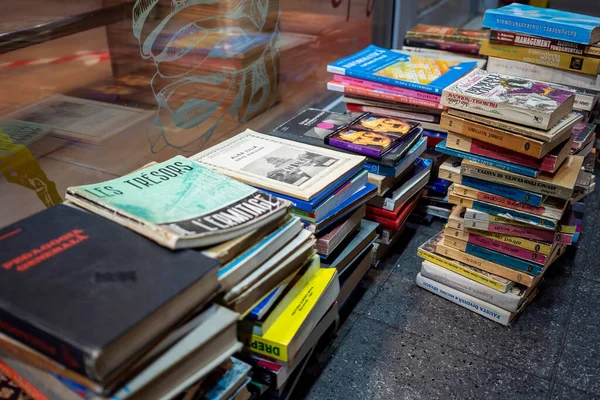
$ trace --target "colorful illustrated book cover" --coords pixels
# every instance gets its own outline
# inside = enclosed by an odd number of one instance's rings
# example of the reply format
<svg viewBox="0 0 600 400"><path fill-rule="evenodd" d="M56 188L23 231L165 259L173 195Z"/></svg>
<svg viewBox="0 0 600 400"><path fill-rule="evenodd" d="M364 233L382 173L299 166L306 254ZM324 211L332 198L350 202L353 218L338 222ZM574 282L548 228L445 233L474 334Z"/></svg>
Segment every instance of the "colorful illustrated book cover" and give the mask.
<svg viewBox="0 0 600 400"><path fill-rule="evenodd" d="M336 74L349 76L368 80L431 93L441 93L443 89L457 80L476 66L476 62L467 62L449 61L406 54L381 48L373 45L366 48L348 57L339 60L327 66L328 72Z"/></svg>
<svg viewBox="0 0 600 400"><path fill-rule="evenodd" d="M389 150L401 143L418 125L418 123L397 118L393 118L375 114L369 114L362 117L349 127L334 133L326 139L329 145L356 152L374 157L380 157Z"/></svg>
<svg viewBox="0 0 600 400"><path fill-rule="evenodd" d="M309 108L303 111L275 129L271 134L277 136L300 141L304 141L311 144L314 142L323 143L324 138L341 128L352 123L356 118L351 116L339 113Z"/></svg>

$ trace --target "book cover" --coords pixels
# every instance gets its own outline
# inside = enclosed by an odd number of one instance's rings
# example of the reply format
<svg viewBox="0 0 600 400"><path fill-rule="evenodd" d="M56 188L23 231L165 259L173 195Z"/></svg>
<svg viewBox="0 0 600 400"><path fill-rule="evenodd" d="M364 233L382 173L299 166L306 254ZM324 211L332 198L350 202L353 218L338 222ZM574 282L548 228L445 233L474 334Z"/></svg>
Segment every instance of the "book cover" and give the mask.
<svg viewBox="0 0 600 400"><path fill-rule="evenodd" d="M443 232L440 232L418 248L417 255L421 258L444 268L448 270L500 292L505 293L514 286L514 282L504 278L453 259L445 257L436 252L437 245L442 243L443 239Z"/></svg>
<svg viewBox="0 0 600 400"><path fill-rule="evenodd" d="M486 10L482 25L487 28L498 30L503 30L583 44L591 44L600 41L600 18L548 8L540 8L522 4L513 3L500 8Z"/></svg>
<svg viewBox="0 0 600 400"><path fill-rule="evenodd" d="M351 126L337 131L326 138L325 141L329 145L373 157L380 158L391 149L401 144L418 127L418 123L397 118L393 118L374 114L368 114L356 120Z"/></svg>
<svg viewBox="0 0 600 400"><path fill-rule="evenodd" d="M343 93L347 95L364 97L373 99L399 103L403 104L434 109L446 109L437 102L414 97L411 97L394 92L386 91L369 87L355 85L348 82L336 81L335 80L327 83L327 89L333 91Z"/></svg>
<svg viewBox="0 0 600 400"><path fill-rule="evenodd" d="M596 125L584 122L580 122L575 124L572 130L573 138L571 149L578 150L585 146L588 142L595 134Z"/></svg>
<svg viewBox="0 0 600 400"><path fill-rule="evenodd" d="M427 140L425 137L421 137L411 148L407 154L393 167L387 167L380 165L373 164L368 162L364 164L364 168L370 173L384 176L397 178L414 163L417 158L427 149Z"/></svg>
<svg viewBox="0 0 600 400"><path fill-rule="evenodd" d="M331 73L353 77L436 94L440 94L444 88L475 67L476 62L463 62L438 60L405 54L370 45L366 48L350 56L337 61L327 66L327 71Z"/></svg>
<svg viewBox="0 0 600 400"><path fill-rule="evenodd" d="M300 199L309 201L336 184L343 184L338 181L352 172L352 176L363 167L364 157L330 150L258 133L247 129L246 131L216 145L191 157L192 160L230 177L254 186Z"/></svg>
<svg viewBox="0 0 600 400"><path fill-rule="evenodd" d="M349 111L355 113L361 113L370 112L378 114L422 122L439 123L440 116L433 114L420 113L386 108L378 106L374 106L351 103L347 103L345 108Z"/></svg>
<svg viewBox="0 0 600 400"><path fill-rule="evenodd" d="M391 219L384 217L380 215L372 214L367 214L366 218L370 220L378 223L384 228L392 230L397 231L401 230L409 216L414 210L417 204L421 197L421 192L416 193L418 194L412 196L412 198L404 203L399 207L400 209L395 219Z"/></svg>
<svg viewBox="0 0 600 400"><path fill-rule="evenodd" d="M481 140L472 138L449 132L447 137L446 146L451 149L491 159L493 159L507 163L511 166L516 165L537 171L536 175L529 175L531 171L522 174L535 177L539 171L553 173L557 170L569 154L572 146L572 139L570 138L556 147L548 154L541 159L526 156L508 149L481 141ZM502 169L508 169L498 165ZM478 162L475 158L471 160Z"/></svg>
<svg viewBox="0 0 600 400"><path fill-rule="evenodd" d="M477 282L455 273L433 263L427 261L423 261L421 267L420 273L424 277L443 284L484 301L511 312L516 312L529 291L526 287L519 285L514 285L507 293L502 293Z"/></svg>
<svg viewBox="0 0 600 400"><path fill-rule="evenodd" d="M317 304L321 299L328 300L325 295L328 291L336 297L339 293L339 283L336 269L319 269L316 274L285 309L263 336L242 334L246 346L250 351L268 356L285 362L292 361L296 353L289 346L302 328L309 333L316 325L323 315L313 315L312 311L317 308ZM327 309L333 302L327 302Z"/></svg>
<svg viewBox="0 0 600 400"><path fill-rule="evenodd" d="M182 156L177 156L169 160L112 180L99 183L68 188L66 197L76 205L119 223L169 248L195 247L211 245L231 239L263 226L283 216L287 211L289 203L285 201L218 173Z"/></svg>
<svg viewBox="0 0 600 400"><path fill-rule="evenodd" d="M582 74L575 72L571 72L524 62L494 57L489 57L487 69L490 72L501 74L511 75L528 79L535 79L552 83L571 86L577 88L585 88L595 90L600 90L600 77L591 75Z"/></svg>
<svg viewBox="0 0 600 400"><path fill-rule="evenodd" d="M487 165L518 174L534 178L540 174L540 170L501 160L480 155L449 147L446 144L448 139L443 141L436 146L436 150L441 153L457 157ZM456 139L452 142L455 143Z"/></svg>
<svg viewBox="0 0 600 400"><path fill-rule="evenodd" d="M413 171L402 179L382 197L376 197L369 202L370 205L377 207L384 208L385 210L392 211L396 210L400 205L404 203L422 189L423 189L429 180L431 172L431 160L418 158L415 162L415 167Z"/></svg>
<svg viewBox="0 0 600 400"><path fill-rule="evenodd" d="M443 26L419 24L407 31L406 36L408 37L421 38L427 38L454 42L459 43L478 43L483 39L488 38L488 32L484 30L473 30Z"/></svg>
<svg viewBox="0 0 600 400"><path fill-rule="evenodd" d="M252 320L258 320L263 318L266 314L273 306L284 292L288 285L292 280L295 276L290 276L274 289L266 296L261 300L259 304L250 311L246 318Z"/></svg>
<svg viewBox="0 0 600 400"><path fill-rule="evenodd" d="M439 296L504 326L508 326L517 315L501 308L458 290L425 277L419 272L416 279L417 285Z"/></svg>
<svg viewBox="0 0 600 400"><path fill-rule="evenodd" d="M562 119L555 125L547 131L528 127L484 116L471 113L456 109L448 109L448 117L456 117L477 123L479 129L486 130L492 128L492 132L496 135L501 136L512 133L534 139L543 142L550 142L549 148L553 148L558 143L564 142L570 135L572 129L576 123L582 120L582 116L576 113L570 113ZM493 135L488 138L489 141L494 140ZM519 136L512 135L512 137L518 140Z"/></svg>
<svg viewBox="0 0 600 400"><path fill-rule="evenodd" d="M479 114L544 130L548 130L571 111L574 101L574 92L554 87L550 84L538 81L491 73L480 69L476 69L443 90L441 104L450 108L457 108Z"/></svg>
<svg viewBox="0 0 600 400"><path fill-rule="evenodd" d="M354 104L378 107L394 110L421 114L436 115L440 115L443 110L436 108L429 108L425 110L421 107L414 106L380 99L375 99L359 96L349 96L347 95L342 97L342 102L349 104Z"/></svg>
<svg viewBox="0 0 600 400"><path fill-rule="evenodd" d="M0 242L5 250L2 255L0 272L5 275L0 281L0 330L8 335L77 372L95 381L102 381L110 372L167 329L181 317L194 308L218 288L216 277L218 262L196 251L170 251L111 221L64 205L58 205L0 230ZM121 346L122 340L129 340L127 346ZM104 361L109 356L112 362Z"/></svg>
<svg viewBox="0 0 600 400"><path fill-rule="evenodd" d="M556 241L557 234L553 231L542 229L538 229L534 227L526 227L483 220L473 218L469 215L465 213L464 223L465 227L475 229L479 231L485 231L502 235L508 235L523 238L548 242L552 242Z"/></svg>
<svg viewBox="0 0 600 400"><path fill-rule="evenodd" d="M579 156L569 156L560 169L553 175L545 173L540 174L537 178L531 178L478 163L467 160L464 160L461 165L461 175L468 176L496 183L562 199L569 200L573 192L583 161L583 157Z"/></svg>
<svg viewBox="0 0 600 400"><path fill-rule="evenodd" d="M333 268L340 271L365 248L374 241L377 235L376 230L378 228L378 224L374 222L362 219L360 223L358 231L347 244L347 245L339 249L339 255L337 251L327 260L323 260L321 264L323 268Z"/></svg>
<svg viewBox="0 0 600 400"><path fill-rule="evenodd" d="M365 207L360 207L348 218L342 221L330 230L322 233L317 240L316 246L319 254L326 257L330 255L345 238L356 230L365 214Z"/></svg>
<svg viewBox="0 0 600 400"><path fill-rule="evenodd" d="M477 43L473 44L469 43L461 43L443 40L412 37L407 36L404 40L404 45L408 46L453 52L458 53L477 55L479 54L480 45Z"/></svg>
<svg viewBox="0 0 600 400"><path fill-rule="evenodd" d="M356 118L343 114L311 108L308 108L273 130L270 134L276 136L313 145L322 145L326 137L337 130L352 123Z"/></svg>
<svg viewBox="0 0 600 400"><path fill-rule="evenodd" d="M356 78L335 74L333 80L342 84L346 84L352 86L365 88L392 94L424 100L435 103L439 103L441 99L440 95L433 94L411 89L402 88L397 86L375 82L363 79ZM430 108L436 108L435 106Z"/></svg>
<svg viewBox="0 0 600 400"><path fill-rule="evenodd" d="M600 56L600 48L597 44L592 46L576 43L569 41L560 40L508 31L491 30L489 36L490 43L514 45L531 48L543 49L576 55Z"/></svg>
<svg viewBox="0 0 600 400"><path fill-rule="evenodd" d="M206 400L222 400L226 398L240 386L251 373L252 366L234 357L230 357L231 366L213 386L205 394Z"/></svg>
<svg viewBox="0 0 600 400"><path fill-rule="evenodd" d="M529 224L522 222L516 221L513 219L505 217L507 216L494 215L481 210L467 209L465 214L465 218L470 218L483 221L512 225L524 228L532 228ZM566 234L573 234L579 230L579 224L571 209L568 209L563 215L557 227L556 232ZM550 240L551 243L554 240Z"/></svg>
<svg viewBox="0 0 600 400"><path fill-rule="evenodd" d="M503 44L491 43L487 40L484 40L481 45L480 54L493 57L498 57L531 63L564 70L592 75L597 75L600 67L600 58L574 55L556 51L529 48Z"/></svg>

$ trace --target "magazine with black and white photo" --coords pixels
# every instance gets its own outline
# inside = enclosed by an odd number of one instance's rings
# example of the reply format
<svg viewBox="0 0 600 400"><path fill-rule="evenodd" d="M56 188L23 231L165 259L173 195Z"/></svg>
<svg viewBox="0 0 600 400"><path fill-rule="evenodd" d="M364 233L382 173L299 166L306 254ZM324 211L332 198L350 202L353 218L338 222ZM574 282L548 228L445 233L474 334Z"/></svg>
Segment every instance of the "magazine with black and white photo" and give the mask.
<svg viewBox="0 0 600 400"><path fill-rule="evenodd" d="M192 156L191 159L219 172L257 187L297 198L303 200L310 200L323 191L353 171L357 171L362 168L365 157L343 153L246 130L242 133L211 148Z"/></svg>
<svg viewBox="0 0 600 400"><path fill-rule="evenodd" d="M56 95L42 101L26 107L11 114L6 117L11 119L40 125L49 128L52 136L75 140L87 143L97 144L151 117L152 113L147 110L140 109L62 95Z"/></svg>

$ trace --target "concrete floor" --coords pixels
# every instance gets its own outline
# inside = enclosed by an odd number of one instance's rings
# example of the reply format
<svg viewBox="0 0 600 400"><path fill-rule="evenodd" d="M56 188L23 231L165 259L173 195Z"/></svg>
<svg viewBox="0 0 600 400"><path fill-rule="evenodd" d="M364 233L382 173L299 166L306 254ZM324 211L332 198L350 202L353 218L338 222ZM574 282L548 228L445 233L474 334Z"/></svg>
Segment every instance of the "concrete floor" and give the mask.
<svg viewBox="0 0 600 400"><path fill-rule="evenodd" d="M416 226L406 230L399 246L378 271L373 271L365 282L366 289L359 293L354 308L346 311L347 316L333 345L333 355L314 383L307 379L300 381L297 396L309 399L475 399L600 399L600 248L599 212L600 194L598 190L587 198L582 234L577 248L572 248L550 268L540 287L539 296L508 329L481 317L417 287L413 282L422 261L416 256L417 247L443 228L440 220L429 226Z"/></svg>

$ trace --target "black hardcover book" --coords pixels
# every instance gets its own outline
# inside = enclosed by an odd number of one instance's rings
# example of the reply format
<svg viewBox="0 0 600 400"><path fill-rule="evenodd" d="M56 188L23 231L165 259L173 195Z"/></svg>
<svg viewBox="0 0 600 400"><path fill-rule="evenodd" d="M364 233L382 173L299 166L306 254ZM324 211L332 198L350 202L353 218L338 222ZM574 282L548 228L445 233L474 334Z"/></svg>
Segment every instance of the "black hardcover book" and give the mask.
<svg viewBox="0 0 600 400"><path fill-rule="evenodd" d="M104 382L110 373L130 361L146 346L166 333L168 329L207 299L218 289L217 270L218 262L194 250L169 250L128 229L101 217L64 205L58 205L0 230L0 331L71 369L97 382Z"/></svg>

